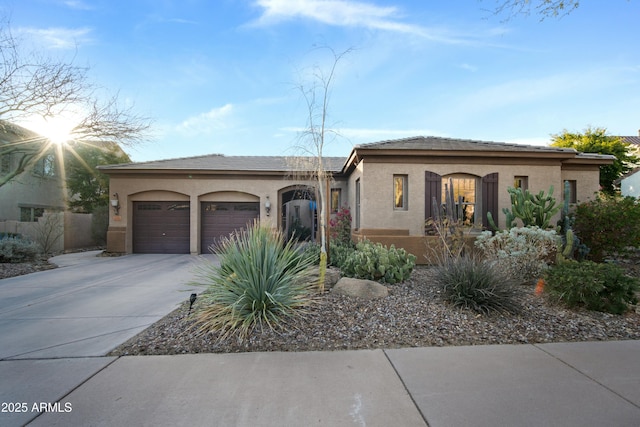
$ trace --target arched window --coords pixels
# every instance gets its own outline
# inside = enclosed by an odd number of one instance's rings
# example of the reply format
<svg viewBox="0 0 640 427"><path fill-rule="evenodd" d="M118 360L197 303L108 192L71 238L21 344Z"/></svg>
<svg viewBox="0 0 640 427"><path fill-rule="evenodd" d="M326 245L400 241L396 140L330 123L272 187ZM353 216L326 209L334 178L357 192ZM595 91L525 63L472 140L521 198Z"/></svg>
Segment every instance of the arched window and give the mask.
<svg viewBox="0 0 640 427"><path fill-rule="evenodd" d="M457 209L459 218L462 219L465 225L475 225L480 218L476 218L476 212L479 212L478 205L479 200L477 190L479 186L478 182L480 178L473 175L457 173L448 175L442 176L442 192L441 201L443 205L446 203L446 197L447 191L453 191L453 200Z"/></svg>

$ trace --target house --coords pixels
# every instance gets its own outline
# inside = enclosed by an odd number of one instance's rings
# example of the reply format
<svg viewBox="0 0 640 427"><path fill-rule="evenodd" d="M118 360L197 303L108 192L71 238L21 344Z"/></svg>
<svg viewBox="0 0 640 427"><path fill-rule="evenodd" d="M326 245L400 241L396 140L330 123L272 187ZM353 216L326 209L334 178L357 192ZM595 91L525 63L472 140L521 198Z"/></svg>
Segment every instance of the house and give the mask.
<svg viewBox="0 0 640 427"><path fill-rule="evenodd" d="M635 168L616 181L616 184L620 186L620 189L622 196L627 196L634 197L640 199L640 167Z"/></svg>
<svg viewBox="0 0 640 427"><path fill-rule="evenodd" d="M432 216L433 197L442 202L444 185L452 185L456 196L462 204L466 223L477 230L487 227L487 212L491 212L503 228L506 222L501 208L510 207L509 187L519 186L535 192L555 187L554 197L562 198L563 181L570 181L572 203L591 199L599 189L599 166L612 163L614 156L583 153L571 149L434 137L414 137L355 146L347 158L333 157L325 158L324 163L333 176L329 190L332 213L342 206L351 207L353 236L403 247L416 255L424 252L425 220ZM213 243L256 218L270 226L287 230L296 217L311 227L317 220L314 205L315 193L305 173L312 169L312 158L261 156L228 156L216 154L196 157L104 166L99 169L109 175L113 209L109 225L107 251L127 253L207 253Z"/></svg>
<svg viewBox="0 0 640 427"><path fill-rule="evenodd" d="M95 245L91 230L91 215L70 213L66 209L66 194L63 170L62 151L57 149L44 137L27 129L0 119L0 183L0 230L0 234L9 233L24 235L41 244L46 251L56 252L75 249ZM19 170L22 164L25 171L13 177L14 172Z"/></svg>
<svg viewBox="0 0 640 427"><path fill-rule="evenodd" d="M620 191L623 196L630 196L640 198L640 172L640 167L637 167L632 170L616 181L616 185L620 185ZM640 129L638 132L638 136L620 136L619 138L624 142L629 145L629 152L637 157L640 157Z"/></svg>
<svg viewBox="0 0 640 427"><path fill-rule="evenodd" d="M43 215L45 210L62 211L65 206L62 179L55 154L50 151L44 153L24 172L0 187L0 221L11 220L25 222L34 222ZM22 157L25 151L38 151L45 138L27 129L5 121L0 121L0 180L8 175L17 168L19 163L24 161Z"/></svg>

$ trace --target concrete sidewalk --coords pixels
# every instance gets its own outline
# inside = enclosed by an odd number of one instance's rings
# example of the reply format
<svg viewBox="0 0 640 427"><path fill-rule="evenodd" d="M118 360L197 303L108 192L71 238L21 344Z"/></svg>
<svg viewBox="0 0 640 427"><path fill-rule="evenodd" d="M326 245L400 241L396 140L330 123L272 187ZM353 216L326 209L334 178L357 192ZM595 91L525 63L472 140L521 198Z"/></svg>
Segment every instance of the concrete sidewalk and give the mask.
<svg viewBox="0 0 640 427"><path fill-rule="evenodd" d="M105 426L128 425L168 426L182 425L289 426L315 425L338 426L634 426L640 425L640 341L604 342L396 349L324 352L217 354L170 356L142 356L39 360L12 360L0 362L1 402L26 402L26 413L0 413L0 425L5 426ZM39 413L39 403L44 403L45 413Z"/></svg>

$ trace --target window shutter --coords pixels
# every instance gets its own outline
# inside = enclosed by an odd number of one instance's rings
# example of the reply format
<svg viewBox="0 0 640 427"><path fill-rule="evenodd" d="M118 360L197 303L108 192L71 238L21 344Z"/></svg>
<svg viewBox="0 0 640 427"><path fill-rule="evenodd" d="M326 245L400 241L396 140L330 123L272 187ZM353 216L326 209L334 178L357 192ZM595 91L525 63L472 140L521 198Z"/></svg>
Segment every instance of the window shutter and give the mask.
<svg viewBox="0 0 640 427"><path fill-rule="evenodd" d="M487 216L487 212L491 212L493 218L497 226L498 222L498 216L499 212L498 207L498 172L486 175L482 179L482 224L485 228L489 227Z"/></svg>
<svg viewBox="0 0 640 427"><path fill-rule="evenodd" d="M432 198L435 197L439 206L441 203L441 197L442 185L441 181L442 177L436 173L428 171L425 172L425 220L434 217Z"/></svg>

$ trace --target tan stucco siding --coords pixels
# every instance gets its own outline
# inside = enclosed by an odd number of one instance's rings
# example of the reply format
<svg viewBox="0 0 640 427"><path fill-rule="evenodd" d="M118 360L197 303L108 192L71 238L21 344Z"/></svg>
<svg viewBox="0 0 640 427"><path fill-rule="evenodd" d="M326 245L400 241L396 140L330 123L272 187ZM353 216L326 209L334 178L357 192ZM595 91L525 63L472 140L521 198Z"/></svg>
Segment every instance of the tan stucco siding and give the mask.
<svg viewBox="0 0 640 427"><path fill-rule="evenodd" d="M190 201L191 206L190 233L190 250L193 255L199 253L200 243L200 201L260 202L260 218L262 223L272 227L278 227L278 193L280 189L293 185L303 185L307 182L287 180L280 177L263 177L252 179L229 177L219 177L209 176L205 178L190 178L186 176L165 176L159 175L151 177L137 176L139 177L112 175L110 181L110 194L118 193L121 207L119 216L110 215L110 229L115 240L117 233L124 233L124 247L118 250L130 253L132 249L133 236L131 226L133 201ZM268 195L272 207L270 213L267 217L265 204ZM110 250L116 250L113 246Z"/></svg>
<svg viewBox="0 0 640 427"><path fill-rule="evenodd" d="M556 195L558 200L563 200L564 182L566 180L576 180L576 198L579 203L588 201L594 199L600 190L599 173L599 166L593 166L589 168L574 168L562 171L562 181L558 188Z"/></svg>
<svg viewBox="0 0 640 427"><path fill-rule="evenodd" d="M557 189L561 184L561 176L560 163L525 166L521 165L441 164L369 163L365 160L362 165L361 204L362 214L361 229L388 229L409 230L409 235L422 235L424 230L425 200L425 171L431 171L443 176L456 173L469 174L480 178L494 172L499 174L498 181L499 225L504 228L505 224L502 209L511 205L507 188L513 186L514 176L528 176L529 190L537 192L543 189L546 193L552 184ZM408 175L408 210L393 210L393 175Z"/></svg>

